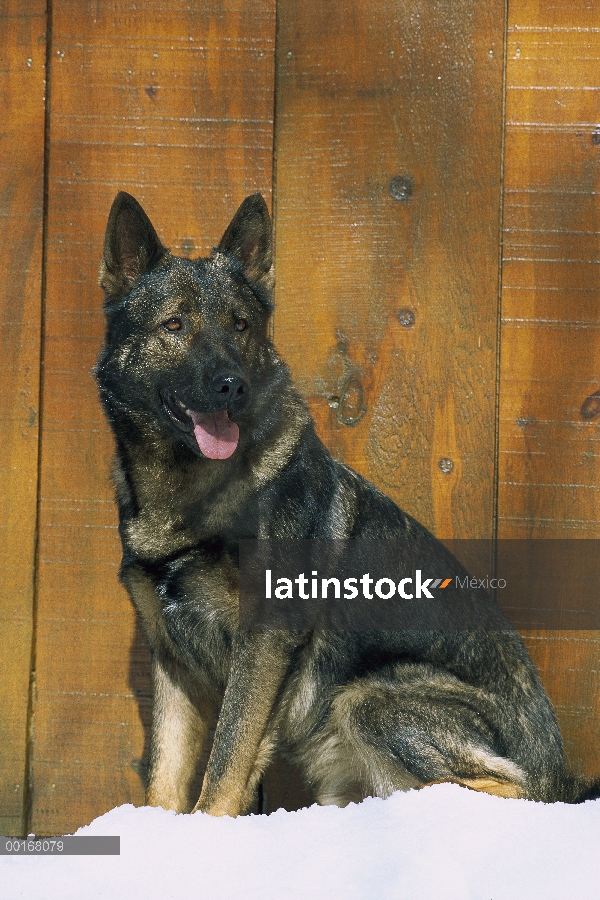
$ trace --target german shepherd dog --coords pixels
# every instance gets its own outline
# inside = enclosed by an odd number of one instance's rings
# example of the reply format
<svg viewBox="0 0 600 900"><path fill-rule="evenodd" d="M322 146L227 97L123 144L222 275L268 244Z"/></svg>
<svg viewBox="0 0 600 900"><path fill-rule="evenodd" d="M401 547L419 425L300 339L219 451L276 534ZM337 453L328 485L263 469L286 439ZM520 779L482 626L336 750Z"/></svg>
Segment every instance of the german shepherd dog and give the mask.
<svg viewBox="0 0 600 900"><path fill-rule="evenodd" d="M420 631L244 630L239 627L239 543L241 539L370 539L398 541L410 559L411 541L425 541L436 557L443 545L356 472L334 459L317 437L309 412L267 335L274 283L270 216L263 198L257 193L244 200L211 257L191 260L172 255L162 244L145 212L133 197L121 191L110 210L100 271L107 321L106 338L96 370L101 397L116 440L115 475L123 555L120 577L142 619L152 651L154 702L147 803L188 812L190 790L214 712L220 712L196 810L235 817L249 808L266 765L276 751L299 767L319 803L340 805L445 780L506 797L575 801L598 792L566 769L559 726L521 638L512 629Z"/></svg>

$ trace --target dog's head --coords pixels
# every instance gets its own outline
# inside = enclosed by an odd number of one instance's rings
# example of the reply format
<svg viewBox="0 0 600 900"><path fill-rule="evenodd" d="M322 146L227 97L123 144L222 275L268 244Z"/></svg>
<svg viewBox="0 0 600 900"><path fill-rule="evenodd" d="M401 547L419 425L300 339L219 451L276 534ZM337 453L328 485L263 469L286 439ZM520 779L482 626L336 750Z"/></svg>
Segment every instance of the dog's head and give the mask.
<svg viewBox="0 0 600 900"><path fill-rule="evenodd" d="M172 255L162 244L146 213L134 198L125 192L118 193L109 215L99 279L106 296L107 336L96 374L103 398L113 419L124 419L143 434L157 433L182 443L197 456L225 460L237 450L241 427L246 443L268 422L267 398L257 397L256 383L275 383L286 371L267 338L268 318L272 308L273 283L271 222L265 202L259 193L243 201L218 246L208 259L189 260Z"/></svg>

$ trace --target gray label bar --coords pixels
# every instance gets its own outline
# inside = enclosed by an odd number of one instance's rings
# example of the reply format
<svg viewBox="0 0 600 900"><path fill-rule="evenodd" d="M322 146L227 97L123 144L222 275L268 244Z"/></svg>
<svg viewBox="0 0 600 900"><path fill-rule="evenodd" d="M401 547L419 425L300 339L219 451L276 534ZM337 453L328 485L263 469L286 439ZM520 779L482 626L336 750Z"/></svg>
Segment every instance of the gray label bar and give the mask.
<svg viewBox="0 0 600 900"><path fill-rule="evenodd" d="M0 836L0 855L17 856L34 856L87 855L120 855L120 836L90 836L72 835L53 837L37 837L30 835L26 838Z"/></svg>
<svg viewBox="0 0 600 900"><path fill-rule="evenodd" d="M273 539L240 541L240 580L239 625L242 630L278 629L298 631L328 630L357 631L437 631L504 630L514 627L520 630L600 630L600 541L587 539L455 540L444 545L426 533L415 530L415 534L400 540L295 540Z"/></svg>

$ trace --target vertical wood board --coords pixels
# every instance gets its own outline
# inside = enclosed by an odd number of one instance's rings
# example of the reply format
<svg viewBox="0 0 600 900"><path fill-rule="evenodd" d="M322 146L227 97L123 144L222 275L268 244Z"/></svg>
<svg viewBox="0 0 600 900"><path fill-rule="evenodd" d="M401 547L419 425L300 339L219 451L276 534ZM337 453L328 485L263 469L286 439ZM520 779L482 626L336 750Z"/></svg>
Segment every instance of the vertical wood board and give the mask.
<svg viewBox="0 0 600 900"><path fill-rule="evenodd" d="M500 406L498 535L502 538L599 538L600 418L581 415L588 397L600 389L600 273L598 205L600 186L600 130L598 126L598 99L600 95L600 8L583 0L570 4L510 0L507 63ZM583 632L536 632L525 637L555 706L573 767L591 774L600 771L598 670L600 666L599 633Z"/></svg>
<svg viewBox="0 0 600 900"><path fill-rule="evenodd" d="M2 230L0 249L0 381L0 559L2 586L0 594L0 834L8 835L23 832L27 757L27 723L32 647L34 576L38 459L42 247L43 222L46 5L42 0L6 0L0 3L0 116L2 123L0 139L0 219Z"/></svg>

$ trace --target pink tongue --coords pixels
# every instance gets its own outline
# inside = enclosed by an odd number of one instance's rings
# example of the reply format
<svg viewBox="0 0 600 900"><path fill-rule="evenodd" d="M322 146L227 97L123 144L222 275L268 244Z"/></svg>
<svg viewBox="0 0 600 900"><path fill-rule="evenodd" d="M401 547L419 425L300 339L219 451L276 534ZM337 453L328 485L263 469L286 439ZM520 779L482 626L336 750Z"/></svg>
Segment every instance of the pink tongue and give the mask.
<svg viewBox="0 0 600 900"><path fill-rule="evenodd" d="M202 453L210 459L227 459L233 454L237 446L239 438L239 427L228 418L227 410L212 414L201 414L191 411L194 427L194 434L198 445Z"/></svg>

